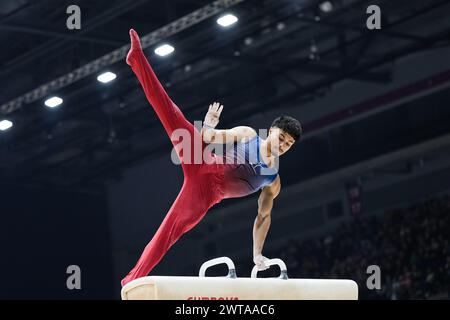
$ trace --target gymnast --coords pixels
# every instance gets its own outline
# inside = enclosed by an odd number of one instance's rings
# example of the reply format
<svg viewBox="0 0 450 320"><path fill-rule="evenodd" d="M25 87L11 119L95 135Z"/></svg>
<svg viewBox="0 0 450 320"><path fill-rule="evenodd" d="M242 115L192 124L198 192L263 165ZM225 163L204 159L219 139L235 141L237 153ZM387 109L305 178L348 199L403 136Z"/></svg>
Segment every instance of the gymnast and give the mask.
<svg viewBox="0 0 450 320"><path fill-rule="evenodd" d="M203 123L203 127L199 130L185 118L180 110L170 98L157 78L142 50L139 38L135 30L130 29L131 47L125 62L131 67L141 84L147 98L160 120L169 137L180 160L184 175L184 180L181 190L157 231L144 250L136 265L121 282L122 286L135 279L146 276L155 267L170 248L182 235L197 225L211 207L224 199L242 197L261 190L258 200L258 213L255 219L253 229L253 261L260 271L268 268L267 258L262 255L263 246L271 221L271 212L274 200L280 192L281 184L278 172L278 157L286 153L303 134L302 125L295 119L284 114L274 120L265 139L261 138L254 129L246 126L240 126L225 130L216 128L223 106L215 102L210 105ZM219 155L214 152L204 152L203 160L199 163L191 159L192 153L185 150L195 150L195 141L200 141L202 151L209 144L222 144L233 143L232 152L228 152L224 155ZM180 148L180 142L175 131L183 130L191 135L190 148Z"/></svg>

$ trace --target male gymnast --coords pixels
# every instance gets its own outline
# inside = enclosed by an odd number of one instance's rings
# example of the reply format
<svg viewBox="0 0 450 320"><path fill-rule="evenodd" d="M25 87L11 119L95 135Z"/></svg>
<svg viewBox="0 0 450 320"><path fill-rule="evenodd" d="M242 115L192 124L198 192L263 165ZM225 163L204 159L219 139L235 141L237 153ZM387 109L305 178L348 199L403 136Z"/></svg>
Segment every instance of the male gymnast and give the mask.
<svg viewBox="0 0 450 320"><path fill-rule="evenodd" d="M267 269L267 258L262 255L263 246L271 221L271 212L274 200L280 192L281 184L277 166L278 157L286 153L303 134L302 125L295 119L288 116L280 116L273 121L266 139L262 139L252 127L240 126L229 129L216 129L223 106L215 102L211 104L203 122L203 128L199 131L186 119L181 111L170 98L156 76L142 50L139 38L135 30L130 29L131 47L125 62L130 66L140 82L147 98L160 120L168 135L180 160L184 175L184 181L180 192L151 241L147 245L135 266L121 282L122 286L133 280L147 275L155 267L170 248L182 235L197 225L211 207L222 200L228 198L242 197L261 190L258 200L258 211L253 228L253 260L259 271ZM210 151L205 151L201 162L191 161L192 152L185 152L194 149L195 139L200 142L202 151L208 143L219 144L233 143L232 152L226 152L226 156ZM180 148L181 143L173 132L177 130L183 130L191 135L190 148Z"/></svg>

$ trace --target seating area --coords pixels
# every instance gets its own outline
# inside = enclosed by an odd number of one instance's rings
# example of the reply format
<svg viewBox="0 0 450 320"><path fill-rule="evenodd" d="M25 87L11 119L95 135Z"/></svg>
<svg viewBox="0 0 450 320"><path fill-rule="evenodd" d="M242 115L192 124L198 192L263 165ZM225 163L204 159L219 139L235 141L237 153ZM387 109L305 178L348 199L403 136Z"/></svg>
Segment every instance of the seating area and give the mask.
<svg viewBox="0 0 450 320"><path fill-rule="evenodd" d="M450 294L450 246L449 242L450 226L450 197L448 195L428 199L407 207L392 209L382 214L364 216L364 214L340 225L336 230L321 237L303 240L299 242L292 239L279 250L269 250L263 253L268 257L279 257L284 260L288 267L288 273L291 278L343 278L355 280L359 284L360 299L423 299L448 298ZM366 285L367 278L371 275L366 273L369 265L379 265L381 272L381 290L369 290ZM261 272L261 276L276 276L279 270L270 270Z"/></svg>

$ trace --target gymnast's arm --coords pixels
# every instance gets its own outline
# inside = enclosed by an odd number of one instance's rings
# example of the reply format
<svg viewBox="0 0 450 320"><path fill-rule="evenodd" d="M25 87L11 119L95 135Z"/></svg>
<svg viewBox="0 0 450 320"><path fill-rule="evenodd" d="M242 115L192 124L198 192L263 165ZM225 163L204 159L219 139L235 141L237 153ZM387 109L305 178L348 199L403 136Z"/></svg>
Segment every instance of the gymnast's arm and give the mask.
<svg viewBox="0 0 450 320"><path fill-rule="evenodd" d="M262 255L262 251L263 247L271 222L271 212L273 205L273 200L277 197L279 193L281 188L281 183L280 178L281 177L277 176L273 183L263 188L258 200L258 214L255 220L253 230L253 253L254 259L257 257Z"/></svg>
<svg viewBox="0 0 450 320"><path fill-rule="evenodd" d="M225 144L233 142L240 141L244 139L251 139L257 135L256 131L252 128L247 126L241 126L235 127L231 129L215 129L219 121L220 115L223 109L223 105L215 102L210 105L204 121L204 125L202 129L202 136L205 143Z"/></svg>
<svg viewBox="0 0 450 320"><path fill-rule="evenodd" d="M245 126L240 126L229 129L216 129L208 128L204 127L202 130L203 140L206 143L226 144L229 143L243 140L244 139L250 139L256 136L256 132L253 128Z"/></svg>

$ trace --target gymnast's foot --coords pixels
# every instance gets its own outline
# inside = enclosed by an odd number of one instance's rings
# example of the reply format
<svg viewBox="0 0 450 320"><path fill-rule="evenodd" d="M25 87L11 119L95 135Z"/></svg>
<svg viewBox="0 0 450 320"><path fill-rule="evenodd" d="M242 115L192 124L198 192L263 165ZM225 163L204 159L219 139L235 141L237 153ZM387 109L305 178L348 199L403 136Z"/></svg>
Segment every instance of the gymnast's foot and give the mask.
<svg viewBox="0 0 450 320"><path fill-rule="evenodd" d="M128 275L121 280L121 284L122 288L124 286L129 282L133 280L130 275L129 273Z"/></svg>
<svg viewBox="0 0 450 320"><path fill-rule="evenodd" d="M131 46L126 58L126 63L131 66L133 57L135 53L142 51L142 50L139 37L137 33L134 29L130 29L129 34L130 34Z"/></svg>

